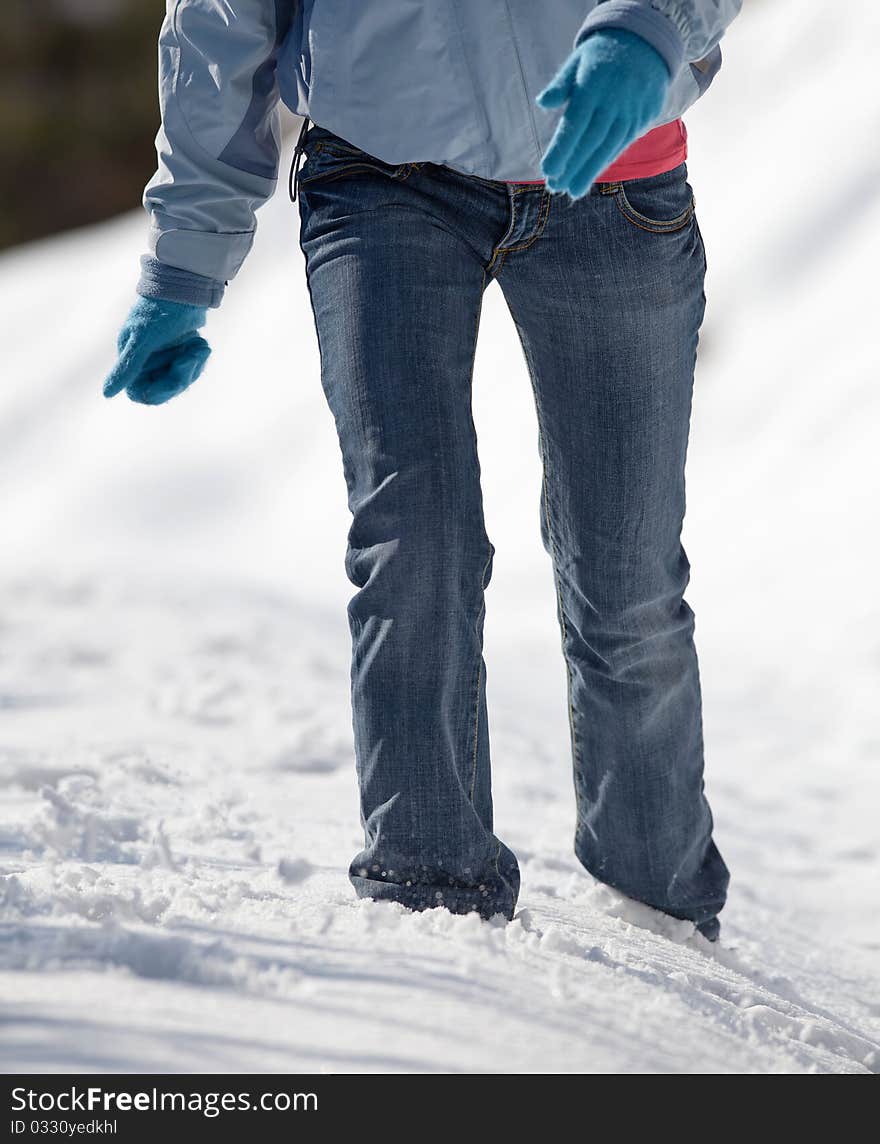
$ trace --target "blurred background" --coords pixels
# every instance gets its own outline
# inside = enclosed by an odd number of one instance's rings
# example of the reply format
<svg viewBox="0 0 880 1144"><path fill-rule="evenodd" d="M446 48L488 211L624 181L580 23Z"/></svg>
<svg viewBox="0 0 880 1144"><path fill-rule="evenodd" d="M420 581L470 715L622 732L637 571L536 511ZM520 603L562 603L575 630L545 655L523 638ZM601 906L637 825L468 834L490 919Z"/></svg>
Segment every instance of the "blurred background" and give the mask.
<svg viewBox="0 0 880 1144"><path fill-rule="evenodd" d="M880 1066L876 971L879 936L880 667L877 271L880 260L880 90L876 82L877 4L749 0L723 42L724 66L707 94L687 113L689 174L709 260L689 452L686 535L703 682L707 777L720 847L733 871L723 964L620 928L626 909L590 891L570 852L573 821L565 684L550 563L538 536L540 477L534 404L516 333L496 283L486 292L473 385L487 523L497 553L487 599L485 644L499 834L521 855L534 958L497 965L493 951L417 930L391 934L385 955L402 992L373 1003L382 985L364 975L353 951L381 939L380 930L348 930L346 865L359 841L348 700L347 582L343 562L349 517L335 427L324 399L298 228L284 185L260 214L256 246L205 330L214 351L204 375L182 398L152 410L100 395L147 243L141 191L154 169L157 40L162 0L5 0L1 54L0 371L0 772L9 793L0 825L2 873L16 882L1 904L16 940L1 947L24 1016L2 1051L31 1065L82 1063L89 1043L134 1072L169 1064L161 1013L183 1005L188 1036L175 1040L175 1068L314 1066L306 1046L323 1044L334 1067L363 1067L356 1044L381 1042L405 1066L492 1067L501 1042L523 1069L857 1071ZM301 923L342 968L334 979L304 972L310 1001L279 1019L244 933L265 942ZM224 923L223 962L207 960L192 934ZM53 988L68 1001L66 1026L41 1012ZM195 988L226 981L225 997L206 1007ZM424 967L435 960L452 974L433 989ZM386 1005L397 1006L399 1027L372 1025ZM279 971L287 1006L298 1006L298 985ZM552 990L530 1009L521 1002L544 979ZM316 1017L325 997L334 1002L329 1023ZM178 944L152 956L170 928ZM415 1040L404 1013L424 1020ZM556 944L535 938L552 922Z"/></svg>
<svg viewBox="0 0 880 1144"><path fill-rule="evenodd" d="M156 66L156 36L165 8L164 0L4 0L4 33L0 41L0 131L4 152L0 173L0 196L5 207L0 215L0 248L130 210L154 167L153 141L158 125Z"/></svg>

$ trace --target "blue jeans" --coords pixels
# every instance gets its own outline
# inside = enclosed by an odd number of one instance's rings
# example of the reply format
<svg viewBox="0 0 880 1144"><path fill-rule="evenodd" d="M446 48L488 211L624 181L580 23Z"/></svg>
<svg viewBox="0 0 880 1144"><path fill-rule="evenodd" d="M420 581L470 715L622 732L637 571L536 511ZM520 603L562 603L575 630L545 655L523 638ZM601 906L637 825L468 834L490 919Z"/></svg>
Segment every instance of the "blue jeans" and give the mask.
<svg viewBox="0 0 880 1144"><path fill-rule="evenodd" d="M729 875L712 838L712 816L704 794L701 701L693 612L683 597L690 569L680 538L685 508L684 475L698 334L704 312L705 255L685 163L661 175L597 185L579 201L552 195L541 185L506 185L428 162L387 164L317 125L305 136L305 162L297 178L303 251L321 358L322 384L337 427L352 519L345 570L356 590L347 607L352 640L351 703L365 842L348 871L358 896L396 900L407 906L512 917L521 880L515 855L494 833L483 645L484 594L491 577L494 549L485 528L470 392L482 297L489 280L497 278L518 332L533 385L543 466L539 527L555 573L557 613L568 678L568 707L577 812L575 853L592 876L716 938Z"/></svg>

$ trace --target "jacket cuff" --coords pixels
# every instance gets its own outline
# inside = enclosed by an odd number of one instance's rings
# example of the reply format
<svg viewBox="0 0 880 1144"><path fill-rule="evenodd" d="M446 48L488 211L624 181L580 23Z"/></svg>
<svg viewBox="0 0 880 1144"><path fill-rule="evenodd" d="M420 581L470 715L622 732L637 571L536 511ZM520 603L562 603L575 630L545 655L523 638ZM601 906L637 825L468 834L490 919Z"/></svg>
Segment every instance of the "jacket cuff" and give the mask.
<svg viewBox="0 0 880 1144"><path fill-rule="evenodd" d="M639 35L658 51L666 63L672 78L683 64L685 52L683 35L671 18L645 0L605 0L593 8L580 27L574 41L575 48L593 31L608 28L621 28Z"/></svg>
<svg viewBox="0 0 880 1144"><path fill-rule="evenodd" d="M142 296L209 308L218 308L225 292L225 284L214 279L163 263L149 255L143 255L140 261L141 271L136 290Z"/></svg>

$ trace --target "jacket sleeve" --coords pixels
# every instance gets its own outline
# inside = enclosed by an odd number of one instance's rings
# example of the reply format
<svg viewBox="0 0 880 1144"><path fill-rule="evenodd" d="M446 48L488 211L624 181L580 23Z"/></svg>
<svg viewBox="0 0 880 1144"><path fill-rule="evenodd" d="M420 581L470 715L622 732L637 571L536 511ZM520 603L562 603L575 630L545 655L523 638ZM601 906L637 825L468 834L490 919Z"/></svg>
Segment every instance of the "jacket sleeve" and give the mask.
<svg viewBox="0 0 880 1144"><path fill-rule="evenodd" d="M169 0L159 37L159 99L162 121L156 140L158 167L145 189L143 202L150 219L150 254L143 257L139 293L203 305L218 306L225 284L236 275L253 243L257 209L270 198L276 186L280 151L279 93L276 72L278 54L298 0Z"/></svg>
<svg viewBox="0 0 880 1144"><path fill-rule="evenodd" d="M727 28L742 8L742 0L601 0L591 11L579 29L574 42L576 47L590 32L603 28L623 28L642 36L662 55L673 78L685 63L701 61L715 49Z"/></svg>

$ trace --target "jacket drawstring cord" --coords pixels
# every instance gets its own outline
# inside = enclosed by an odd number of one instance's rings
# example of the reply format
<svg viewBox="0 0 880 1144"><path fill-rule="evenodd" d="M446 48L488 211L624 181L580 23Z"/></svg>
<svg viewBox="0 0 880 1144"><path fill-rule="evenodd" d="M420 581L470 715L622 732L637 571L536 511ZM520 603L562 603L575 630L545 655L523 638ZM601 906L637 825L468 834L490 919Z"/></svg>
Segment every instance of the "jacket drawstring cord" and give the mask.
<svg viewBox="0 0 880 1144"><path fill-rule="evenodd" d="M304 116L300 131L294 149L289 178L289 197L291 202L295 202L297 194L297 180L299 161L304 149L304 143L306 132L310 122L309 116Z"/></svg>

